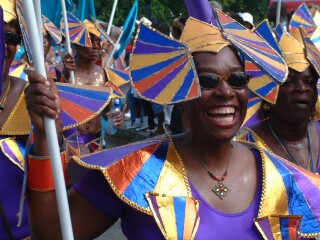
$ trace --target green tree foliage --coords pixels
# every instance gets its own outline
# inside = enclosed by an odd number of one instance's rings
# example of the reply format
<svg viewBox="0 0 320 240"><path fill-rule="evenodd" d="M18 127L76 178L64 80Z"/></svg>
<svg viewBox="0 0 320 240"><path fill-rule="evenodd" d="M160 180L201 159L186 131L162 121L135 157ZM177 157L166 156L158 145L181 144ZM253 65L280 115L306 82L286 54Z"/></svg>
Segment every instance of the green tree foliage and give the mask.
<svg viewBox="0 0 320 240"><path fill-rule="evenodd" d="M266 15L268 7L269 0L220 0L219 2L222 4L224 13L225 12L236 12L234 13L241 12L248 12L252 14L255 22L259 22L266 18Z"/></svg>
<svg viewBox="0 0 320 240"><path fill-rule="evenodd" d="M186 10L184 0L139 0L139 9L138 16L144 16L158 23L163 23L169 26L173 18L177 16L186 14ZM114 19L113 24L118 26L122 26L124 22L126 17L130 10L135 0L118 0L118 5L116 10ZM113 0L95 0L95 5L97 18L102 21L107 22L109 21L112 9L113 4Z"/></svg>
<svg viewBox="0 0 320 240"><path fill-rule="evenodd" d="M145 16L153 21L160 22L170 26L172 19L178 16L187 14L186 8L183 0L139 0L139 10L138 15ZM268 0L222 0L218 1L223 5L223 12L249 12L253 15L256 22L258 22L266 18L266 13L268 6ZM118 0L118 5L116 10L114 19L113 24L118 26L122 26L124 22L126 17L130 10L135 0ZM94 0L96 9L96 14L98 19L103 21L108 22L111 14L113 4L113 0Z"/></svg>

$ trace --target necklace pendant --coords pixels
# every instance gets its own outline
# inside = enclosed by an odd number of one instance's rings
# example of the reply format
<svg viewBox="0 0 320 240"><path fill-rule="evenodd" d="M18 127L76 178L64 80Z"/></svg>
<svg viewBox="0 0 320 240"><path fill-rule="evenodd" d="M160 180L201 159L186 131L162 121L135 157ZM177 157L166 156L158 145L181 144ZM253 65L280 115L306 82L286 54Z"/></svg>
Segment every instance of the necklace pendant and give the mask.
<svg viewBox="0 0 320 240"><path fill-rule="evenodd" d="M222 201L224 197L228 195L226 194L230 191L229 190L222 182L223 181L218 181L218 182L213 188L212 190Z"/></svg>

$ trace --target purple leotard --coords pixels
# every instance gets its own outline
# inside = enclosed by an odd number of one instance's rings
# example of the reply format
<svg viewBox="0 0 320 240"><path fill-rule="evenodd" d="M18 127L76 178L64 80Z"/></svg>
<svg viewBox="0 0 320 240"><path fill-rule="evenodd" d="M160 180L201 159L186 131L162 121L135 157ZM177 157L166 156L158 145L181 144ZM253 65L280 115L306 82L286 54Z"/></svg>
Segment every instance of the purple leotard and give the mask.
<svg viewBox="0 0 320 240"><path fill-rule="evenodd" d="M111 189L107 181L100 171L94 171L92 170L79 182L74 185L75 189L98 209L109 217L115 220L121 217L121 225L124 235L129 239L151 239L155 240L164 238L154 220L151 216L145 214L131 207L118 198ZM197 191L191 182L190 184L193 196L200 201L200 224L195 239L236 239L241 235L241 239L256 240L262 238L255 226L253 219L257 216L260 201L262 182L259 182L255 197L252 203L248 209L242 212L235 214L230 214L224 213L216 209L207 203L205 201ZM261 160L260 156L257 150L253 150L258 163L258 169L259 179L262 179Z"/></svg>

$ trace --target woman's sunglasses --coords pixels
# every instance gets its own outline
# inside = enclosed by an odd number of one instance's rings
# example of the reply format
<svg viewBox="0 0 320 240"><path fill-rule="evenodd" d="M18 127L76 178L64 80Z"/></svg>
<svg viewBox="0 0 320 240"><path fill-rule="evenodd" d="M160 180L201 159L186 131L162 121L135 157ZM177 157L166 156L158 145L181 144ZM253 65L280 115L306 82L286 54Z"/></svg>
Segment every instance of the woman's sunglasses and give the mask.
<svg viewBox="0 0 320 240"><path fill-rule="evenodd" d="M213 73L208 73L200 75L199 76L199 82L202 89L212 89L217 87L220 83L220 81L226 81L231 88L236 89L240 89L246 87L251 77L251 75L244 72L237 72L233 73L228 76L220 76Z"/></svg>
<svg viewBox="0 0 320 240"><path fill-rule="evenodd" d="M15 46L19 44L20 44L21 40L21 36L15 33L10 32L6 32L4 33L5 39L5 43L9 45L13 45Z"/></svg>

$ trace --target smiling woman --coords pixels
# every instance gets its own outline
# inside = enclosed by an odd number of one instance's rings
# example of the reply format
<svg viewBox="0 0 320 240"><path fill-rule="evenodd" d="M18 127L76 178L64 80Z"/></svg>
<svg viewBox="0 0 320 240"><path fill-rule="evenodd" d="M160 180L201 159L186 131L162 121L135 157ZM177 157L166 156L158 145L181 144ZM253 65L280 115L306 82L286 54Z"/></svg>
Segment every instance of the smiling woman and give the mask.
<svg viewBox="0 0 320 240"><path fill-rule="evenodd" d="M212 18L216 24L209 24L193 18L188 18L179 42L143 24L139 25L133 48L130 69L131 82L139 95L143 98L159 104L178 104L188 125L188 131L179 135L163 136L87 155L80 158L75 156L74 161L91 170L71 188L69 196L75 238L91 239L102 233L121 217L122 230L128 239L213 239L221 236L225 239L261 239L270 235L279 236L278 228L306 236L320 236L320 226L313 211L317 206L303 186L307 185L312 187L312 196L320 197L319 187L315 176L311 175L306 176L287 162L261 148L232 141L244 120L247 108L249 75L245 75L239 52L247 56L277 81L281 82L286 75L287 70L283 60L272 48L254 34L218 10ZM60 238L59 222L54 192L39 192L29 189L30 218L35 239ZM46 111L55 112L58 107L56 102L44 97L46 103L36 100L32 102L27 97L31 117L38 131L42 126L39 120ZM31 158L48 155L47 149L43 144L46 140L45 134L37 134ZM32 75L26 94L45 95L36 88L40 82L38 76ZM54 106L39 112L34 111L35 107L43 105ZM302 229L294 228L286 223L297 223L301 220ZM304 185L295 181L294 175L303 178ZM190 4L200 4L195 1L189 1ZM306 201L298 201L302 195ZM261 52L268 53L261 58ZM238 39L246 43L242 46ZM275 189L274 181L279 183ZM309 217L304 217L306 210Z"/></svg>

